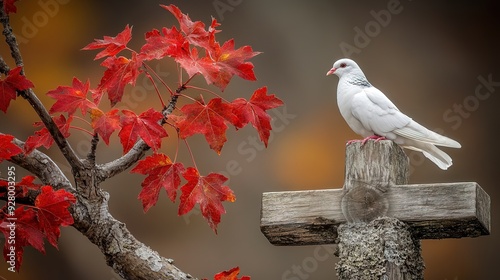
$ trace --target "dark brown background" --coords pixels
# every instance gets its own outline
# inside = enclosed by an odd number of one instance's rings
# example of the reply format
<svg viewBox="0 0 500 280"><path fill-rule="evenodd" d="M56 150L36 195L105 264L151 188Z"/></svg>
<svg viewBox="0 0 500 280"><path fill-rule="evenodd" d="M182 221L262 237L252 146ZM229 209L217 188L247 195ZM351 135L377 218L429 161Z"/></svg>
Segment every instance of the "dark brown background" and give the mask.
<svg viewBox="0 0 500 280"><path fill-rule="evenodd" d="M340 187L343 181L345 141L358 137L347 126L338 111L335 96L337 77L324 77L334 61L344 56L340 46L344 44L355 46L356 30L369 28L369 42L358 42L359 52L351 55L363 69L370 82L386 93L401 110L428 128L437 130L459 141L464 148L445 150L454 158L454 165L447 171L442 171L419 154L408 152L412 160L411 183L476 181L490 194L492 202L492 236L471 239L423 241L423 252L426 263L426 279L493 279L499 275L498 197L497 174L499 153L498 142L500 92L498 3L491 1L367 1L359 3L352 1L259 1L231 0L203 1L66 1L50 14L38 3L59 3L52 1L23 1L18 2L19 11L12 19L16 33L26 39L21 45L28 75L45 104L53 104L43 94L59 85L70 85L73 75L83 80L90 76L92 86L96 87L103 70L93 58L97 52L78 51L95 38L117 35L127 23L134 26L131 47L138 49L143 42L143 33L151 29L177 24L175 18L157 5L174 3L194 19L209 23L211 15L222 23L219 41L235 38L237 46L250 45L263 53L253 59L258 80L254 83L235 78L223 95L229 99L249 95L257 88L265 85L286 102L287 117L282 118L284 107L272 113L276 126L267 151L252 142L258 134L248 127L236 133L232 128L221 156L217 156L199 136L190 141L201 172L230 171L230 187L237 194L237 202L224 204L227 210L216 236L198 212L186 217L177 217L177 204L171 203L163 193L157 205L144 215L137 197L143 176L127 174L112 179L103 186L111 195L110 208L112 215L125 222L135 236L166 257L173 258L180 268L198 277L211 278L214 273L237 266L253 279L334 279L334 257L324 258L325 248L316 246L296 247L273 247L259 231L260 199L262 192ZM98 249L73 228L64 228L60 239L58 251L48 246L46 256L27 248L20 275L8 272L5 264L0 264L0 275L9 279L119 279L106 264ZM19 99L10 107L7 115L0 112L0 131L14 134L23 140L32 133L31 123L37 119L25 101ZM153 92L141 76L134 91L128 86L129 100L120 107L141 111L158 105ZM98 160L103 162L121 155L121 147L115 134L111 148L100 145ZM173 86L176 79L175 65L170 61L152 62ZM85 154L89 138L74 130L71 141L79 153ZM382 27L372 14L388 9L388 5L398 6ZM476 97L476 87L481 84L480 77L498 82L488 90L484 86ZM176 142L173 137L164 142L163 152L173 154ZM187 151L181 146L180 157L189 165ZM220 13L215 7L225 4L232 9ZM51 152L59 162L64 162L57 150ZM1 53L4 58L10 54L2 43ZM198 77L195 84L204 87L205 81ZM10 163L1 163L0 168L4 173ZM143 101L145 89L152 97ZM299 267L303 274L292 274ZM18 177L25 174L18 168Z"/></svg>

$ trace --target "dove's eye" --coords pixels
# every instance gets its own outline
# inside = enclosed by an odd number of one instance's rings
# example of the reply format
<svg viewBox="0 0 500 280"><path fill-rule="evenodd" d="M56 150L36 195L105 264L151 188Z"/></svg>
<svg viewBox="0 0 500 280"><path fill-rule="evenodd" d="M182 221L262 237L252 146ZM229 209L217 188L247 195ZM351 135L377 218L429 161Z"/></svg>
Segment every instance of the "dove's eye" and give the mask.
<svg viewBox="0 0 500 280"><path fill-rule="evenodd" d="M345 68L346 67L346 63L341 63L340 66L341 68Z"/></svg>

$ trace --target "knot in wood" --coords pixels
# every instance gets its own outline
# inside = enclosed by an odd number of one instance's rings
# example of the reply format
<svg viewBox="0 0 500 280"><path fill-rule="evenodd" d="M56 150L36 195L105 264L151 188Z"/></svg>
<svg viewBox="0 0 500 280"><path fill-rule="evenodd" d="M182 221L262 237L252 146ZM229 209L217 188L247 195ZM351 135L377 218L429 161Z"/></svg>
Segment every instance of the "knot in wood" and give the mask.
<svg viewBox="0 0 500 280"><path fill-rule="evenodd" d="M345 217L348 222L369 222L379 217L385 216L387 214L389 207L389 203L386 194L388 188L388 184L380 184L370 185L362 182L358 182L355 187L346 190L341 202L342 210Z"/></svg>

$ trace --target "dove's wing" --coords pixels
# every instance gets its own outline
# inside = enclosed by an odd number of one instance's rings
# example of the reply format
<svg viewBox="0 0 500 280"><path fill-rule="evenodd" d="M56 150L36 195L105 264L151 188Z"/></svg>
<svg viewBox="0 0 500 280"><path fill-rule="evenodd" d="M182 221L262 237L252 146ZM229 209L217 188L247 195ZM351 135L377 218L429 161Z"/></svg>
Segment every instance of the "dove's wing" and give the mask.
<svg viewBox="0 0 500 280"><path fill-rule="evenodd" d="M427 143L435 145L455 148L459 148L462 146L458 142L447 137L438 134L426 128L414 121L412 121L406 126L402 128L394 130L394 133L400 136L410 139Z"/></svg>
<svg viewBox="0 0 500 280"><path fill-rule="evenodd" d="M374 87L369 87L363 89L352 98L352 113L363 125L367 129L372 131L378 135L385 136L389 133L406 126L412 121L409 117L400 112L398 109L381 91Z"/></svg>
<svg viewBox="0 0 500 280"><path fill-rule="evenodd" d="M365 127L370 129L379 135L391 138L390 133L412 140L418 141L440 146L444 146L458 148L462 147L458 142L427 129L399 111L398 109L381 91L374 87L370 87L363 90L362 93L356 95L353 99L353 114Z"/></svg>

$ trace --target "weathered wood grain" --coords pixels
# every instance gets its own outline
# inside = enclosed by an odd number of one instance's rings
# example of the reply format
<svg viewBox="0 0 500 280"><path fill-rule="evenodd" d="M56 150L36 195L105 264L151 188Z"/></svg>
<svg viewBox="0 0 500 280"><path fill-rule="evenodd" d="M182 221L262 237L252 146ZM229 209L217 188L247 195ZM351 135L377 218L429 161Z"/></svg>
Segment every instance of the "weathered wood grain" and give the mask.
<svg viewBox="0 0 500 280"><path fill-rule="evenodd" d="M490 221L490 199L487 193L475 182L457 183L420 184L391 186L384 194L388 202L389 207L386 215L400 220L408 224L415 237L419 239L429 239L475 237L489 234L491 228ZM337 227L347 221L342 212L341 203L345 190L341 189L320 190L263 193L261 219L261 230L271 243L275 245L292 245L333 244L337 236Z"/></svg>

